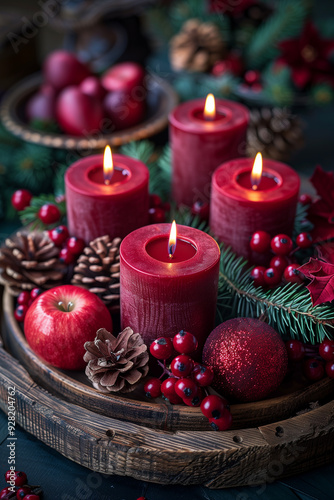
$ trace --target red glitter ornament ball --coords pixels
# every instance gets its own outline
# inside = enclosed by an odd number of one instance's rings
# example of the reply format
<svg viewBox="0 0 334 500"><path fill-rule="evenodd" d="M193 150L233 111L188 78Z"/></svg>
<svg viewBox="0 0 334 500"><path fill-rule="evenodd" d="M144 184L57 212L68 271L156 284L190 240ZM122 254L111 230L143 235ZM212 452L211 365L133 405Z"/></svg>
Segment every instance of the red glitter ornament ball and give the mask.
<svg viewBox="0 0 334 500"><path fill-rule="evenodd" d="M221 324L213 330L207 339L203 351L203 362L212 368L214 375L213 387L228 398L244 402L255 401L263 399L280 385L286 373L288 364L288 358L285 344L277 332L269 325L257 319L247 318L234 318Z"/></svg>

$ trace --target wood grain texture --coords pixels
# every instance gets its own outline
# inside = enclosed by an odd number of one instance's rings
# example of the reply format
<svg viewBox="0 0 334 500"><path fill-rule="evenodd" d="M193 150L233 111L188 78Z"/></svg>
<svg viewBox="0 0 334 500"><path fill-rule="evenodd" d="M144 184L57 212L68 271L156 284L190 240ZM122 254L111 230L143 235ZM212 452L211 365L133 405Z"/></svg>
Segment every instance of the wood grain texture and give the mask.
<svg viewBox="0 0 334 500"><path fill-rule="evenodd" d="M208 422L199 409L185 406L168 404L161 399L156 401L143 400L143 388L128 396L124 397L111 394L102 394L91 387L85 377L81 374L66 372L56 369L45 363L29 348L23 333L13 316L13 298L5 291L3 301L4 318L3 335L5 343L13 354L29 372L33 380L52 393L66 400L100 414L158 429L166 430L171 432L191 429L197 431L208 429ZM254 403L234 404L231 408L234 420L233 429L247 428L266 424L290 417L303 408L311 401L323 400L334 392L334 380L327 378L308 386L287 387L288 393L279 395L273 398Z"/></svg>

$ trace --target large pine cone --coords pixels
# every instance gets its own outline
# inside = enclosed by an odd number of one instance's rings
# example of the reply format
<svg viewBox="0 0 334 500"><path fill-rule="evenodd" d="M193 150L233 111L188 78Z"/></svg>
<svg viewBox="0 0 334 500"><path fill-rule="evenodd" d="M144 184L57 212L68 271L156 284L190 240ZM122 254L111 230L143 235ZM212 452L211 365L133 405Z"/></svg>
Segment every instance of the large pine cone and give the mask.
<svg viewBox="0 0 334 500"><path fill-rule="evenodd" d="M139 383L142 377L146 376L149 369L148 365L149 355L147 351L147 347L139 333L134 333L130 327L126 327L116 338L104 328L99 329L94 342L87 342L83 345L87 351L84 356L84 360L88 363L85 372L95 389L105 393L114 392L120 392L124 393L133 391Z"/></svg>
<svg viewBox="0 0 334 500"><path fill-rule="evenodd" d="M51 241L46 233L36 232L26 233L22 232L18 232L13 236L6 239L4 246L0 248L0 283L8 286L9 290L12 295L17 295L23 290L31 290L36 287L44 289L48 289L62 284L65 275L67 271L67 266L59 260L59 255L60 249Z"/></svg>
<svg viewBox="0 0 334 500"><path fill-rule="evenodd" d="M180 32L171 39L170 46L170 60L172 68L177 71L184 70L200 72L205 72L210 71L215 62L222 58L224 51L225 45L218 27L212 23L203 23L197 19L191 19L185 22Z"/></svg>
<svg viewBox="0 0 334 500"><path fill-rule="evenodd" d="M111 242L109 236L105 235L94 240L85 248L80 256L74 269L74 274L71 284L83 287L98 295L107 306L114 310L119 308L120 290L120 263L119 250L121 238L114 238Z"/></svg>
<svg viewBox="0 0 334 500"><path fill-rule="evenodd" d="M247 134L247 156L254 157L260 151L264 157L279 161L287 161L293 151L299 148L303 145L303 135L302 126L300 120L287 109L283 108L264 108L260 109L255 109L250 111L250 119Z"/></svg>

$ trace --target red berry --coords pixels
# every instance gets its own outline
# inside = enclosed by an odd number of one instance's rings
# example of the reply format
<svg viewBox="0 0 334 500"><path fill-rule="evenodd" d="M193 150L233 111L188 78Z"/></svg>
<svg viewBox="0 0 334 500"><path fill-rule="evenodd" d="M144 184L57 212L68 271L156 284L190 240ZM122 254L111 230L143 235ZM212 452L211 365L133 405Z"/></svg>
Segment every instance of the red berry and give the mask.
<svg viewBox="0 0 334 500"><path fill-rule="evenodd" d="M72 254L76 256L82 253L82 252L85 247L85 243L83 239L81 238L74 237L70 237L67 241L66 243L66 247Z"/></svg>
<svg viewBox="0 0 334 500"><path fill-rule="evenodd" d="M254 284L256 287L265 285L264 274L266 270L267 269L263 266L257 266L253 268L250 274L251 279L252 279Z"/></svg>
<svg viewBox="0 0 334 500"><path fill-rule="evenodd" d="M29 494L25 496L24 499L25 500L40 500L40 496L35 494Z"/></svg>
<svg viewBox="0 0 334 500"><path fill-rule="evenodd" d="M38 214L37 213L39 219L45 224L52 224L60 220L61 214L59 208L55 205L51 203L46 203L39 209Z"/></svg>
<svg viewBox="0 0 334 500"><path fill-rule="evenodd" d="M199 200L193 203L191 210L193 216L198 216L201 221L206 221L209 219L210 211L210 204Z"/></svg>
<svg viewBox="0 0 334 500"><path fill-rule="evenodd" d="M233 420L230 411L226 410L222 416L218 418L210 418L209 421L212 428L217 431L222 431L227 430L232 426L232 422Z"/></svg>
<svg viewBox="0 0 334 500"><path fill-rule="evenodd" d="M26 498L26 494L27 496L32 491L31 487L27 486L25 486L20 488L19 488L16 493L16 496L17 500L21 500L22 498Z"/></svg>
<svg viewBox="0 0 334 500"><path fill-rule="evenodd" d="M287 258L285 256L281 255L274 255L270 261L270 267L271 267L278 270L282 275L285 269L289 264L289 262Z"/></svg>
<svg viewBox="0 0 334 500"><path fill-rule="evenodd" d="M296 243L299 248L308 248L313 245L313 240L312 236L308 233L307 232L303 232L298 235L296 239Z"/></svg>
<svg viewBox="0 0 334 500"><path fill-rule="evenodd" d="M299 198L299 202L303 205L310 205L312 202L312 197L310 195L306 194L301 194Z"/></svg>
<svg viewBox="0 0 334 500"><path fill-rule="evenodd" d="M162 208L158 207L153 207L149 209L149 222L150 224L157 223L161 223L165 222L166 218L165 212Z"/></svg>
<svg viewBox="0 0 334 500"><path fill-rule="evenodd" d="M36 287L32 289L30 293L30 297L33 301L34 300L44 291L40 288Z"/></svg>
<svg viewBox="0 0 334 500"><path fill-rule="evenodd" d="M256 70L249 70L245 72L244 78L245 82L249 85L251 85L259 82L261 78L261 74L260 71Z"/></svg>
<svg viewBox="0 0 334 500"><path fill-rule="evenodd" d="M173 374L177 377L187 377L191 372L193 368L193 360L189 356L182 354L177 356L172 360L171 366L171 370Z"/></svg>
<svg viewBox="0 0 334 500"><path fill-rule="evenodd" d="M145 393L146 397L151 398L156 398L160 396L161 394L161 381L157 378L151 378L145 383L144 388Z"/></svg>
<svg viewBox="0 0 334 500"><path fill-rule="evenodd" d="M149 197L149 207L152 208L157 207L161 207L162 203L161 197L156 194L151 194Z"/></svg>
<svg viewBox="0 0 334 500"><path fill-rule="evenodd" d="M11 202L13 207L18 211L24 210L28 205L29 207L32 198L32 194L27 190L23 189L21 189L14 192L11 198Z"/></svg>
<svg viewBox="0 0 334 500"><path fill-rule="evenodd" d="M334 362L330 361L328 361L325 366L325 370L328 377L333 378L334 378Z"/></svg>
<svg viewBox="0 0 334 500"><path fill-rule="evenodd" d="M15 484L15 486L22 486L27 483L27 476L24 472L20 471L14 471L10 470L5 473L5 479L7 483L9 483L13 481Z"/></svg>
<svg viewBox="0 0 334 500"><path fill-rule="evenodd" d="M8 487L3 488L0 492L0 499L2 499L6 497L7 498L8 498L8 494L12 493L12 487L10 486Z"/></svg>
<svg viewBox="0 0 334 500"><path fill-rule="evenodd" d="M21 304L17 306L14 312L14 315L15 319L19 322L23 322L25 318L26 314L28 310L28 306L29 305Z"/></svg>
<svg viewBox="0 0 334 500"><path fill-rule="evenodd" d="M170 396L167 398L170 403L173 404L181 404L183 402L182 398L181 398L177 395L175 394L174 396Z"/></svg>
<svg viewBox="0 0 334 500"><path fill-rule="evenodd" d="M201 410L204 416L210 419L213 418L220 418L229 407L227 400L217 395L209 395L204 398L201 404Z"/></svg>
<svg viewBox="0 0 334 500"><path fill-rule="evenodd" d="M323 378L324 376L325 370L322 362L314 358L310 358L310 359L305 360L303 366L303 372L306 378L311 381L317 381Z"/></svg>
<svg viewBox="0 0 334 500"><path fill-rule="evenodd" d="M214 374L211 368L202 365L198 365L194 368L193 373L193 377L196 382L199 386L204 387L209 386L212 382L214 378Z"/></svg>
<svg viewBox="0 0 334 500"><path fill-rule="evenodd" d="M23 291L18 295L17 299L17 303L21 305L27 305L29 301L30 297L30 293L27 291Z"/></svg>
<svg viewBox="0 0 334 500"><path fill-rule="evenodd" d="M302 284L304 280L302 278L298 269L301 266L298 264L289 264L284 271L283 276L285 281L291 283L293 283Z"/></svg>
<svg viewBox="0 0 334 500"><path fill-rule="evenodd" d="M291 361L295 362L300 361L304 358L305 354L305 348L303 344L299 340L293 339L291 339L286 342L286 346L288 357Z"/></svg>
<svg viewBox="0 0 334 500"><path fill-rule="evenodd" d="M54 228L49 231L49 236L50 238L56 246L62 246L69 236L69 233L67 227L63 225L61 225Z"/></svg>
<svg viewBox="0 0 334 500"><path fill-rule="evenodd" d="M188 378L181 378L176 381L175 386L175 390L176 394L182 398L186 398L191 399L197 395L198 389L196 384L192 379Z"/></svg>
<svg viewBox="0 0 334 500"><path fill-rule="evenodd" d="M274 253L278 255L287 255L291 252L293 245L293 243L290 237L284 234L279 234L274 237L271 241L271 248Z"/></svg>
<svg viewBox="0 0 334 500"><path fill-rule="evenodd" d="M192 334L184 330L182 330L176 334L173 339L173 346L176 351L182 354L189 354L197 350L198 344L197 338Z"/></svg>
<svg viewBox="0 0 334 500"><path fill-rule="evenodd" d="M324 360L329 361L334 361L334 340L332 339L324 339L321 343L319 347L319 354Z"/></svg>
<svg viewBox="0 0 334 500"><path fill-rule="evenodd" d="M282 275L280 271L275 268L270 267L265 270L264 275L264 280L266 285L273 286L277 285L281 282L282 278Z"/></svg>
<svg viewBox="0 0 334 500"><path fill-rule="evenodd" d="M168 398L168 397L176 394L175 389L175 384L177 380L178 379L174 378L171 377L164 380L161 385L161 391L164 396Z"/></svg>
<svg viewBox="0 0 334 500"><path fill-rule="evenodd" d="M59 253L59 260L65 263L66 264L71 264L75 262L76 260L76 256L66 247L65 247L61 249Z"/></svg>
<svg viewBox="0 0 334 500"><path fill-rule="evenodd" d="M188 398L186 397L182 398L183 401L187 406L196 407L200 406L201 402L201 398L200 394L196 394L195 396Z"/></svg>
<svg viewBox="0 0 334 500"><path fill-rule="evenodd" d="M265 253L270 250L271 237L270 234L264 231L257 231L252 235L250 243L250 248L254 251L260 253Z"/></svg>
<svg viewBox="0 0 334 500"><path fill-rule="evenodd" d="M162 338L155 339L150 346L150 352L155 358L160 360L167 359L170 357L173 351L173 346L172 342L170 338L160 337Z"/></svg>

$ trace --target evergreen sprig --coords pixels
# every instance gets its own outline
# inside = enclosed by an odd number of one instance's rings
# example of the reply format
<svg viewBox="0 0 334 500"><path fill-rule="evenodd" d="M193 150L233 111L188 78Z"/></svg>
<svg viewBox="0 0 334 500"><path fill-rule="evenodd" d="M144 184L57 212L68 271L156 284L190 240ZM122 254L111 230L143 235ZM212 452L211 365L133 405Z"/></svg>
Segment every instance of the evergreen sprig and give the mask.
<svg viewBox="0 0 334 500"><path fill-rule="evenodd" d="M230 248L222 247L217 312L220 321L235 317L266 317L270 325L274 327L282 337L290 337L314 344L319 343L326 337L333 338L334 318L334 309L332 303L325 303L315 307L312 306L310 294L305 286L290 283L282 287L278 287L273 290L265 290L261 287L255 287L250 277L250 270L247 261L241 257L237 257Z"/></svg>

